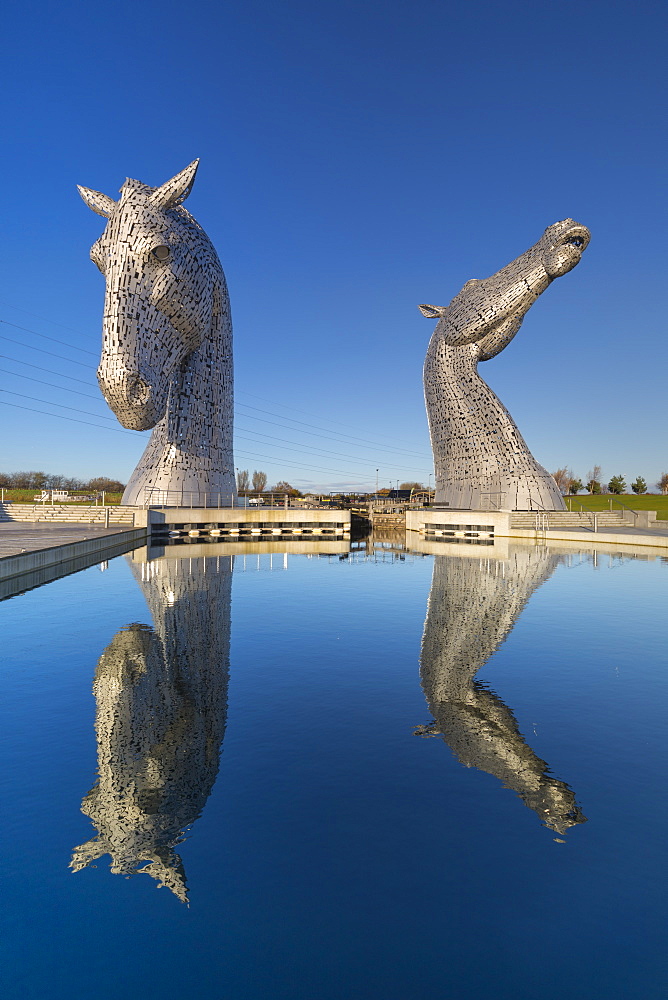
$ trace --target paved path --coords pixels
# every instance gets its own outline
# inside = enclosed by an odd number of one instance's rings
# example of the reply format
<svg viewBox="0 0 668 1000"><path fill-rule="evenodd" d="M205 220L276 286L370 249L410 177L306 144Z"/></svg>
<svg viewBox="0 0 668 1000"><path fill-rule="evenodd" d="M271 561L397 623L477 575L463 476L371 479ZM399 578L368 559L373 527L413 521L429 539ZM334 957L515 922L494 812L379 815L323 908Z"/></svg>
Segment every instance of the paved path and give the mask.
<svg viewBox="0 0 668 1000"><path fill-rule="evenodd" d="M48 524L29 522L0 522L0 558L15 555L24 552L30 552L98 537L117 534L129 530L129 526L121 525L107 528L101 525L94 525L55 523Z"/></svg>
<svg viewBox="0 0 668 1000"><path fill-rule="evenodd" d="M544 532L533 529L511 529L511 538L551 543L583 543L588 546L601 548L619 545L623 546L634 547L640 552L650 547L656 550L656 554L668 554L668 531L660 529L633 528L629 526L611 528L607 526L596 532L592 530L573 526L562 528L555 526L548 529Z"/></svg>
<svg viewBox="0 0 668 1000"><path fill-rule="evenodd" d="M108 528L100 525L30 522L0 522L0 558L98 537L114 535L129 530L128 526L121 525ZM627 544L630 540L628 536L636 536L640 544L651 544L650 538L656 538L656 544L666 544L668 529L668 520L665 530L635 529L628 526L619 528L606 528L604 532L597 533L607 536L627 536ZM547 536L558 534L566 535L573 540L593 541L597 540L597 534L592 531L573 527L562 531L548 529ZM527 531L527 535L535 533Z"/></svg>
<svg viewBox="0 0 668 1000"><path fill-rule="evenodd" d="M590 528L569 527L564 529L559 529L558 527L548 528L548 535L553 531L567 531L578 535L595 538L597 533L603 533L613 535L624 535L665 538L668 534L668 520L660 523L666 526L656 529L633 528L627 525L623 527L612 527L606 526L599 529L599 532L595 532Z"/></svg>

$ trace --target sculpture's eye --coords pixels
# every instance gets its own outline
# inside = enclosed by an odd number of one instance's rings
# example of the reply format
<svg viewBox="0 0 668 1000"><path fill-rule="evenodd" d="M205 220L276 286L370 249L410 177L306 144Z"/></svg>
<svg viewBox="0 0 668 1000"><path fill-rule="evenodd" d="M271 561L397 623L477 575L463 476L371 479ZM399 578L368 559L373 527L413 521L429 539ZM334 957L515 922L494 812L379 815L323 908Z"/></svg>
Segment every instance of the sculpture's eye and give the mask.
<svg viewBox="0 0 668 1000"><path fill-rule="evenodd" d="M584 244L584 239L579 236L572 236L566 241L570 244L578 248L582 247Z"/></svg>
<svg viewBox="0 0 668 1000"><path fill-rule="evenodd" d="M166 262L170 256L170 248L165 245L160 245L153 248L151 252L155 259L162 263Z"/></svg>

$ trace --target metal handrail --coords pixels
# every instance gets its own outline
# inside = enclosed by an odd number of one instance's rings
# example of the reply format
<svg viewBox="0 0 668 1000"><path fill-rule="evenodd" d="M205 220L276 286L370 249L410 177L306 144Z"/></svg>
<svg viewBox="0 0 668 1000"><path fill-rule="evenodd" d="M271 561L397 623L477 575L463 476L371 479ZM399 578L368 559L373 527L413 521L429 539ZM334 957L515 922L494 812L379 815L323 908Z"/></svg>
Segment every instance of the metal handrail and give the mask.
<svg viewBox="0 0 668 1000"><path fill-rule="evenodd" d="M487 507L483 507L478 509L491 510L502 510L507 492L499 490L491 490L489 491L482 491L480 495L480 502L483 503L485 497L489 498L487 503Z"/></svg>
<svg viewBox="0 0 668 1000"><path fill-rule="evenodd" d="M575 502L581 507L581 511L576 513L588 515L591 520L592 527L595 534L598 530L598 523L597 516L600 511L594 511L586 508L581 502L576 500ZM569 506L569 512L573 513L572 506ZM573 497L569 497L572 504Z"/></svg>
<svg viewBox="0 0 668 1000"><path fill-rule="evenodd" d="M639 516L639 512L634 510L627 505L611 496L608 497L609 509L612 513L612 507L613 503L633 514L635 520ZM595 514L603 513L601 511L593 511L590 507L589 509L585 507L582 501L573 497L569 497L570 503L576 502L586 513Z"/></svg>
<svg viewBox="0 0 668 1000"><path fill-rule="evenodd" d="M155 507L204 508L223 509L252 509L287 508L293 505L298 508L309 509L320 506L319 504L294 503L295 499L286 493L267 493L244 495L211 491L168 490L157 487L145 487L141 504L144 508ZM328 509L332 509L328 504Z"/></svg>
<svg viewBox="0 0 668 1000"><path fill-rule="evenodd" d="M629 511L633 514L636 520L640 513L632 509L622 502L611 497L610 498L610 508L612 511L612 504L614 503L625 509Z"/></svg>

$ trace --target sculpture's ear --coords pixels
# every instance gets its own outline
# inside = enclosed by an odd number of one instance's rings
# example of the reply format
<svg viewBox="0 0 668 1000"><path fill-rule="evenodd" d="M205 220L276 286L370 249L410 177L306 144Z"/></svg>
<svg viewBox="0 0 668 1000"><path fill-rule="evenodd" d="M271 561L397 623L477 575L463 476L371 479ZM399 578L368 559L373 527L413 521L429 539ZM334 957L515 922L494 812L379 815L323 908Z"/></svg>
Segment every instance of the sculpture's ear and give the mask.
<svg viewBox="0 0 668 1000"><path fill-rule="evenodd" d="M197 158L183 170L154 191L149 200L156 207L166 209L181 204L188 197L193 186L199 162Z"/></svg>
<svg viewBox="0 0 668 1000"><path fill-rule="evenodd" d="M90 209L102 217L109 218L117 204L114 199L100 192L77 185L79 193L83 200Z"/></svg>
<svg viewBox="0 0 668 1000"><path fill-rule="evenodd" d="M445 314L447 307L438 307L426 304L420 304L418 307L423 316L427 318L442 318Z"/></svg>

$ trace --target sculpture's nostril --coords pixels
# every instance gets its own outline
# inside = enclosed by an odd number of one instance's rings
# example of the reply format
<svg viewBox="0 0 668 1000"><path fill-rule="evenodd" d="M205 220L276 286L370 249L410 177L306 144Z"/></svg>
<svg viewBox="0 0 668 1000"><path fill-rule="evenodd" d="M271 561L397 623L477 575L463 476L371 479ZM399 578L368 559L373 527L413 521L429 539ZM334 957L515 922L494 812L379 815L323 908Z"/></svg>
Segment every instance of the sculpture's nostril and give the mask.
<svg viewBox="0 0 668 1000"><path fill-rule="evenodd" d="M133 405L145 405L151 397L151 387L141 376L136 375L129 378L127 382L126 390L128 402Z"/></svg>

